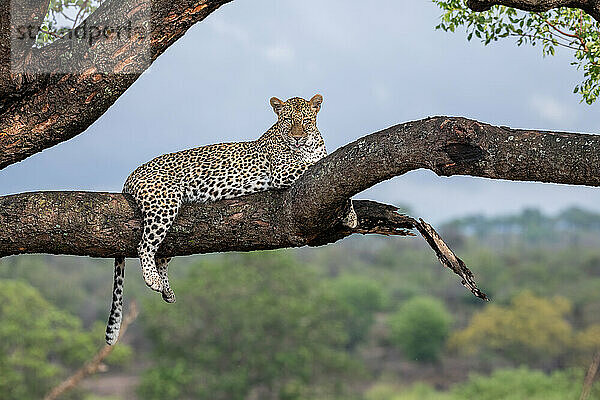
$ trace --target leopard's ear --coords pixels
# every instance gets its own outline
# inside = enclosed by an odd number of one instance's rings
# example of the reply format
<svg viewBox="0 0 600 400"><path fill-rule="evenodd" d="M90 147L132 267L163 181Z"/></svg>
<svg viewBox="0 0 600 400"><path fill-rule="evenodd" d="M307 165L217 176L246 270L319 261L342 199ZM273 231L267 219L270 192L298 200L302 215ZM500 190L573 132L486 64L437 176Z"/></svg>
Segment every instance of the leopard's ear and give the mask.
<svg viewBox="0 0 600 400"><path fill-rule="evenodd" d="M323 99L323 97L319 94L317 94L313 96L309 102L310 103L313 110L315 110L316 114L320 110Z"/></svg>
<svg viewBox="0 0 600 400"><path fill-rule="evenodd" d="M273 97L270 99L270 103L275 113L278 115L282 108L284 103L283 101L275 97Z"/></svg>

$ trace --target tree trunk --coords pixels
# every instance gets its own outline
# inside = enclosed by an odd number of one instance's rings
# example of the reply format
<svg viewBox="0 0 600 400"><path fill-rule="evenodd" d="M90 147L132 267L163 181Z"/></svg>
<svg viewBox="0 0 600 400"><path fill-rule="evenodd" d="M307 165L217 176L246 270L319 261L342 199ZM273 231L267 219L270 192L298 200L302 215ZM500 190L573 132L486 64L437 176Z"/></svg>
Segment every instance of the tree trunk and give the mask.
<svg viewBox="0 0 600 400"><path fill-rule="evenodd" d="M98 27L121 25L131 22L134 27L141 26L148 28L149 40L139 42L133 39L124 47L123 42L99 37L92 47L87 40L77 41L64 37L40 49L30 48L21 55L12 52L7 21L11 21L11 30L25 23L26 18L15 18L10 13L10 3L24 6L20 14L31 15L27 10L45 6L46 14L48 0L26 0L23 4L7 0L0 5L0 18L2 23L0 37L0 169L73 137L84 131L106 111L138 78L145 69L195 23L201 21L229 0L107 0L79 26ZM15 64L14 57L19 57L16 71L11 69Z"/></svg>

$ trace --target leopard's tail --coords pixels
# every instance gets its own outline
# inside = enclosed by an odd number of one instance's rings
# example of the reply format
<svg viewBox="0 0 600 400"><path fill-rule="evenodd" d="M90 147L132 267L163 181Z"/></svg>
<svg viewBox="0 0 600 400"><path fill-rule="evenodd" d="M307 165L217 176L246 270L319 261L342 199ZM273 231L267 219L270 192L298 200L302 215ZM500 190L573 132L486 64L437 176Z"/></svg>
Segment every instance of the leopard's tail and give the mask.
<svg viewBox="0 0 600 400"><path fill-rule="evenodd" d="M118 258L115 258L114 271L113 291L111 308L106 329L105 339L107 344L111 345L115 344L118 339L123 316L123 290L124 274L125 260L122 256Z"/></svg>

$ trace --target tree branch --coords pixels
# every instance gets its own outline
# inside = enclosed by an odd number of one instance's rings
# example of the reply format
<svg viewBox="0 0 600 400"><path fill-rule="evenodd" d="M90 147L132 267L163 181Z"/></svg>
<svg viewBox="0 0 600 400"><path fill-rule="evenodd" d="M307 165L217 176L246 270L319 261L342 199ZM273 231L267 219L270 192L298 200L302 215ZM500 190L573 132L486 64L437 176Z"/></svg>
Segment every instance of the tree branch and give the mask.
<svg viewBox="0 0 600 400"><path fill-rule="evenodd" d="M466 175L503 179L600 186L600 135L522 130L494 126L465 118L447 117L433 117L398 125L364 137L337 150L314 165L291 187L285 190L273 190L229 200L184 206L158 252L163 257L213 252L240 251L322 245L336 241L354 233L369 234L410 235L409 229L416 228L433 248L441 262L460 276L463 284L477 296L485 299L485 295L477 289L472 274L429 225L398 213L395 207L368 201L353 201L360 222L356 229L349 229L342 224L350 197L382 181L415 169L427 168L442 176ZM0 257L26 253L39 253L85 255L97 257L137 257L136 247L141 237L141 215L129 195L110 193L70 192L35 192L0 197Z"/></svg>
<svg viewBox="0 0 600 400"><path fill-rule="evenodd" d="M107 356L114 350L115 346L111 345L105 344L92 359L50 391L44 398L44 400L55 400L74 388L81 382L81 380L95 373L101 369L102 363ZM123 336L132 322L137 318L138 314L137 306L135 302L131 302L129 306L130 310L123 320L119 337Z"/></svg>
<svg viewBox="0 0 600 400"><path fill-rule="evenodd" d="M465 118L433 117L394 126L364 137L337 150L314 165L289 190L269 191L229 200L184 206L158 252L159 256L176 256L211 252L240 251L322 245L336 241L353 233L371 234L410 235L409 229L417 228L433 249L441 262L461 277L463 285L480 298L487 299L474 282L473 275L430 226L423 221L398 214L395 207L367 201L353 201L360 222L357 228L349 229L342 224L350 197L382 181L415 169L427 168L439 175L468 175L502 179L563 183L594 186L600 186L600 135L520 130L494 126ZM110 193L70 192L34 192L0 197L0 257L26 253L39 253L85 255L97 257L137 256L136 248L141 236L141 215L129 195Z"/></svg>
<svg viewBox="0 0 600 400"><path fill-rule="evenodd" d="M600 365L600 350L597 350L594 355L586 374L583 385L579 400L588 400L598 369Z"/></svg>
<svg viewBox="0 0 600 400"><path fill-rule="evenodd" d="M527 11L541 12L556 8L564 7L581 9L600 22L600 0L467 0L467 6L472 10L477 12L486 11L495 5L501 5Z"/></svg>
<svg viewBox="0 0 600 400"><path fill-rule="evenodd" d="M149 27L150 43L137 40L135 35L124 45L122 41L106 38L100 34L92 47L88 40L74 40L64 37L40 49L34 49L34 56L27 66L29 72L15 83L16 75L0 75L0 89L5 88L8 92L0 93L0 169L79 134L101 116L137 79L142 71L190 28L195 23L202 20L222 5L233 0L107 0L79 26L93 27L120 26L131 22L132 26ZM0 60L5 69L11 61L4 55ZM8 44L2 43L4 49ZM48 71L50 65L54 70Z"/></svg>
<svg viewBox="0 0 600 400"><path fill-rule="evenodd" d="M549 182L594 186L600 186L600 135L520 130L494 126L463 118L447 117L435 117L398 125L364 137L339 149L314 165L290 189L278 191L273 190L230 200L184 206L159 253L162 257L237 250L243 251L324 244L336 241L353 233L407 234L405 230L417 227L413 218L397 215L395 207L370 202L354 201L360 221L358 229L350 230L342 225L350 197L382 181L415 169L427 168L442 176L468 175L500 179ZM139 212L129 196L119 194L79 192L35 192L0 197L0 257L14 254L39 253L85 255L97 257L136 256L136 247L141 235Z"/></svg>
<svg viewBox="0 0 600 400"><path fill-rule="evenodd" d="M312 166L291 188L281 191L270 191L231 200L185 207L162 249L161 255L169 256L219 251L259 249L309 245L314 242L325 243L351 233L340 227L350 197L382 181L415 169L427 168L442 176L465 175L502 179L549 182L594 186L600 186L600 135L509 129L458 117L434 117L398 125L364 137L339 149ZM0 256L24 253L42 253L87 255L99 257L134 256L140 232L138 211L129 198L120 194L73 192L39 192L0 197ZM359 215L364 218L385 214L383 210L370 210Z"/></svg>
<svg viewBox="0 0 600 400"><path fill-rule="evenodd" d="M334 221L344 207L344 200L380 182L416 169L422 168L431 170L440 176L467 175L497 179L548 182L579 185L600 186L600 135L522 130L495 126L464 118L439 116L401 124L361 138L339 149L318 163L297 181L285 194L286 211L291 213L299 231L308 236L316 234L327 226L310 224L312 220Z"/></svg>
<svg viewBox="0 0 600 400"><path fill-rule="evenodd" d="M397 207L364 200L353 202L360 226L350 229L338 222L315 237L307 237L298 232L287 231L291 225L281 209L282 191L270 191L209 204L194 204L183 207L159 252L159 256L170 256L233 250L244 251L304 246L320 246L337 241L353 233L404 236L415 236L408 229L418 229L438 257L441 263L461 277L461 283L476 296L487 301L487 296L478 289L473 276L462 260L458 258L429 224L398 213ZM140 214L129 196L121 194L80 192L36 192L10 196L0 197L0 223L11 228L0 234L0 257L13 254L34 253L70 254L103 257L113 257L117 255L137 257L136 246L141 237Z"/></svg>
<svg viewBox="0 0 600 400"><path fill-rule="evenodd" d="M0 232L0 257L17 254L38 253L83 255L108 258L117 256L138 257L136 248L141 236L141 215L130 196L117 193L83 192L33 192L0 197L0 225L4 227ZM213 203L187 205L183 207L159 252L159 256L173 256L230 251L245 251L314 245L322 245L336 241L353 233L373 233L391 235L412 235L406 230L414 228L414 219L397 213L397 207L366 201L356 201L355 207L360 219L360 228L351 230L339 224L313 238L304 237L292 230L293 225L283 211L283 191L270 191Z"/></svg>

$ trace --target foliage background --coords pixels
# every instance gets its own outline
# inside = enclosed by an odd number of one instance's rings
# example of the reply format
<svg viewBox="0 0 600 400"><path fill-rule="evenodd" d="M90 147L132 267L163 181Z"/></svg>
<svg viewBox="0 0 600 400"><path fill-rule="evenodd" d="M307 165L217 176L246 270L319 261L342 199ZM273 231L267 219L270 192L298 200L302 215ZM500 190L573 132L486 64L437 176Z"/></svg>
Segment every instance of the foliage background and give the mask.
<svg viewBox="0 0 600 400"><path fill-rule="evenodd" d="M600 345L600 215L573 207L551 217L531 208L519 214L496 217L469 216L444 223L439 229L475 273L482 287L494 300L484 304L469 294L449 272L443 269L422 240L406 238L353 237L325 248L186 257L174 260L172 281L179 301L171 306L149 292L138 278L136 261L128 261L125 299L141 301L141 315L118 346L107 371L89 379L70 397L76 399L349 399L375 400L436 399L571 399L579 396L585 368ZM0 260L0 347L3 399L37 398L102 346L102 329L108 305L112 274L107 261L73 257L23 256ZM600 395L597 383L593 396Z"/></svg>

